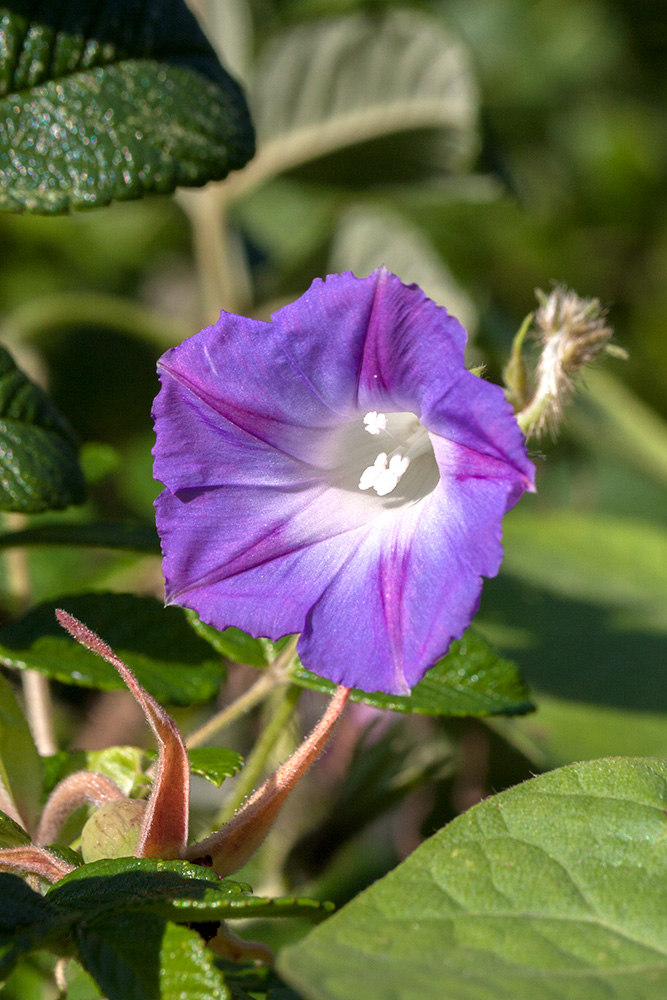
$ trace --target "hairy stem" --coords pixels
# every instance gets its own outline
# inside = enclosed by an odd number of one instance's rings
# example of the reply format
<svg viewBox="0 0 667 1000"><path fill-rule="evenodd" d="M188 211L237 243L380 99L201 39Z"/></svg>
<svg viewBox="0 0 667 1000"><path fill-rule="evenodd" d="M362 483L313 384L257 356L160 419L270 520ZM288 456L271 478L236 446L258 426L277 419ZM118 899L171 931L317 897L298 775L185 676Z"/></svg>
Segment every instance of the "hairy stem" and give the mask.
<svg viewBox="0 0 667 1000"><path fill-rule="evenodd" d="M216 825L221 825L229 820L252 792L265 767L266 763L294 712L303 690L295 685L289 685L282 691L279 703L273 707L271 717L246 762L232 793L219 814Z"/></svg>

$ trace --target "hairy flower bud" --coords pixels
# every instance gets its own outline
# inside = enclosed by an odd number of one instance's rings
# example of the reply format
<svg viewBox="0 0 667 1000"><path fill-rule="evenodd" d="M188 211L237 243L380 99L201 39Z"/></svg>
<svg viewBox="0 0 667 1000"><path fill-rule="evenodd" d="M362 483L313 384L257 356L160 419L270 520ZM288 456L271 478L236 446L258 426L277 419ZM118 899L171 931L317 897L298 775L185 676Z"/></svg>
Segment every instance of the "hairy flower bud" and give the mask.
<svg viewBox="0 0 667 1000"><path fill-rule="evenodd" d="M547 429L554 435L562 418L563 407L573 391L574 380L581 370L595 360L602 351L611 351L609 344L612 334L605 311L598 299L584 299L562 285L554 288L549 295L537 289L536 294L540 304L534 316L534 337L542 347L535 371L535 389L532 399L516 417L527 437L533 433L540 435ZM615 353L625 356L623 352L616 349Z"/></svg>

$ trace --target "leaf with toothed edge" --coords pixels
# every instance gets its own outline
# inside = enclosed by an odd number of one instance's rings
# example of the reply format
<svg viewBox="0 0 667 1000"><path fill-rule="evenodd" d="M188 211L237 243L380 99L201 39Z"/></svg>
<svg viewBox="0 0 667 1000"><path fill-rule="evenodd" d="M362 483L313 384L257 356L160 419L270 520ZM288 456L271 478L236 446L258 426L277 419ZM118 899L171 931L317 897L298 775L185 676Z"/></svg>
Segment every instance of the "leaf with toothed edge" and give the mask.
<svg viewBox="0 0 667 1000"><path fill-rule="evenodd" d="M72 430L42 389L31 381L16 365L8 352L0 346L0 509L13 512L37 513L49 510L59 510L73 504L81 504L85 498L84 478L77 459L77 442Z"/></svg>
<svg viewBox="0 0 667 1000"><path fill-rule="evenodd" d="M184 0L52 0L47 4L18 0L5 0L0 7L0 209L51 214L109 204L112 200L137 198L148 193L171 193L177 185L195 186L225 177L230 170L241 168L254 153L254 136L242 90L220 64Z"/></svg>

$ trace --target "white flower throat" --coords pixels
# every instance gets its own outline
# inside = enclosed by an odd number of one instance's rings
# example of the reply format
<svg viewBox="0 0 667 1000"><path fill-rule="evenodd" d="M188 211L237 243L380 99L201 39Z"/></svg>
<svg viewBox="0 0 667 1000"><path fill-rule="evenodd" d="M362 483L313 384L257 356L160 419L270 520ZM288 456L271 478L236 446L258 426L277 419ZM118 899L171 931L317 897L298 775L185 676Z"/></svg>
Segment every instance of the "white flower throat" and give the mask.
<svg viewBox="0 0 667 1000"><path fill-rule="evenodd" d="M379 452L373 463L364 469L357 487L362 491L373 489L378 496L385 496L393 492L412 462L418 457L432 451L427 431L414 414L403 414L408 419L403 421L399 432L395 434L388 427L386 414L370 410L363 418L365 431L371 435L387 437L394 446L392 450Z"/></svg>

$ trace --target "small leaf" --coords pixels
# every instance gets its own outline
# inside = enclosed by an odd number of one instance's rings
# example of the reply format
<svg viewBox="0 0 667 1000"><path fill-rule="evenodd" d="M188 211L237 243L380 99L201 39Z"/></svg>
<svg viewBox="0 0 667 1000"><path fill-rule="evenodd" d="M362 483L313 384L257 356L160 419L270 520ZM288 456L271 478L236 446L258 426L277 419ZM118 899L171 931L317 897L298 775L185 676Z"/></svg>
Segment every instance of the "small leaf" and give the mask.
<svg viewBox="0 0 667 1000"><path fill-rule="evenodd" d="M144 754L141 749L131 746L113 746L97 751L86 751L86 769L100 773L110 778L118 787L124 795L129 796L138 783L143 784L144 780L142 766Z"/></svg>
<svg viewBox="0 0 667 1000"><path fill-rule="evenodd" d="M103 990L108 1000L232 1000L220 972L215 968L212 952L206 948L202 937L194 930L168 923L153 915L127 913L120 917L106 917L77 928L76 939L82 964Z"/></svg>
<svg viewBox="0 0 667 1000"><path fill-rule="evenodd" d="M461 640L453 642L447 655L428 671L409 696L388 695L380 692L368 693L355 689L350 693L350 700L400 712L440 716L482 716L500 714L522 714L533 710L524 681L515 665L499 656L487 642L470 628ZM316 691L332 693L337 689L334 684L300 667L290 678L295 683Z"/></svg>
<svg viewBox="0 0 667 1000"><path fill-rule="evenodd" d="M258 132L259 152L253 164L234 181L237 192L296 166L348 146L410 130L432 129L438 138L438 155L435 161L441 169L459 169L467 163L477 146L476 126L477 98L467 51L436 19L413 12L395 10L383 16L360 14L302 23L268 47L259 62L251 92L251 104ZM417 156L409 139L402 140L402 151Z"/></svg>
<svg viewBox="0 0 667 1000"><path fill-rule="evenodd" d="M114 668L99 657L75 643L55 620L55 606L62 607L83 622L109 644L134 672L139 683L160 702L184 705L208 700L216 694L224 677L224 669L220 661L211 655L210 647L191 632L179 607L164 608L156 599L127 594L100 593L59 598L57 602L41 604L19 619L0 629L0 664L20 669L31 668L64 683L110 690L124 688L123 682Z"/></svg>
<svg viewBox="0 0 667 1000"><path fill-rule="evenodd" d="M25 845L31 843L31 839L24 829L12 819L4 813L0 811L0 848L4 848Z"/></svg>
<svg viewBox="0 0 667 1000"><path fill-rule="evenodd" d="M31 17L25 16L26 4L8 0L0 10L3 43L0 65L0 207L7 210L53 213L108 204L113 199L137 198L149 192L169 193L178 185L200 185L243 165L253 153L253 133L242 92L220 64L183 0L56 0L31 10Z"/></svg>
<svg viewBox="0 0 667 1000"><path fill-rule="evenodd" d="M0 346L0 510L30 513L59 509L83 502L85 493L83 476L77 460L77 445L72 430L53 405L47 395L21 372L5 349Z"/></svg>
<svg viewBox="0 0 667 1000"><path fill-rule="evenodd" d="M352 996L383 1000L388 996L427 997L431 1000L471 1000L546 997L550 999L663 1000L667 986L667 818L667 763L657 760L615 758L572 765L536 778L476 805L421 846L407 860L295 946L282 952L279 971L310 1000L348 1000Z"/></svg>
<svg viewBox="0 0 667 1000"><path fill-rule="evenodd" d="M219 788L226 777L232 777L241 770L243 763L243 757L235 751L229 749L214 747L204 747L187 750L192 773L201 776Z"/></svg>
<svg viewBox="0 0 667 1000"><path fill-rule="evenodd" d="M15 697L11 685L0 672L0 793L4 789L17 809L21 819L29 829L34 829L38 819L41 802L43 776L42 763L36 748L28 725Z"/></svg>

